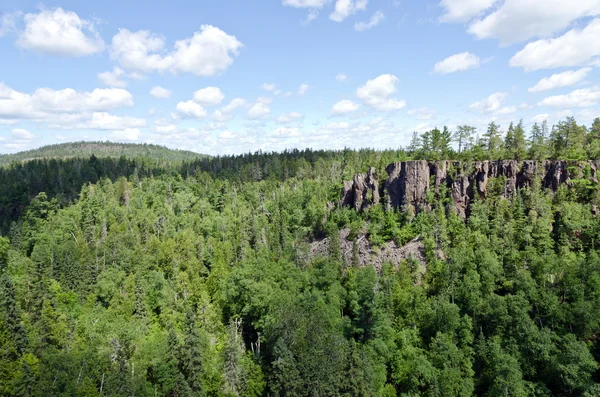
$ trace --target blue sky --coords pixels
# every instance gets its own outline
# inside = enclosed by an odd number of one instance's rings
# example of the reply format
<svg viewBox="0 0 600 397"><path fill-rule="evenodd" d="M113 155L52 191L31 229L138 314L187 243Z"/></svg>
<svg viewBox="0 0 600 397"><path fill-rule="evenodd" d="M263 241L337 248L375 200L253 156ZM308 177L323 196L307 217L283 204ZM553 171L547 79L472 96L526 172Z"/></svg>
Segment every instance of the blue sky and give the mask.
<svg viewBox="0 0 600 397"><path fill-rule="evenodd" d="M14 152L47 144L86 139L153 143L211 154L227 154L290 148L397 147L407 145L413 132L447 125L452 129L461 124L472 124L481 132L492 119L506 128L509 122L523 119L527 126L545 119L551 124L569 115L588 125L600 114L600 0L295 0L113 1L52 1L4 0L0 9L0 50L4 60L0 69L0 153Z"/></svg>

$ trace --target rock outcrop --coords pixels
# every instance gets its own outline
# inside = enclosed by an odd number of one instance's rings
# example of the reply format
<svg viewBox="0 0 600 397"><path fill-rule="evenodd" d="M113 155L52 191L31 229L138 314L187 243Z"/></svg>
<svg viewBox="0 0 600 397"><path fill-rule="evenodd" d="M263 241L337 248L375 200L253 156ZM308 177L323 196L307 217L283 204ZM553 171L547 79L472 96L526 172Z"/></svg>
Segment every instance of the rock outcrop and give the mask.
<svg viewBox="0 0 600 397"><path fill-rule="evenodd" d="M358 211L362 211L380 203L380 197L379 184L376 175L375 167L371 167L367 174L356 174L352 181L345 181L343 187L341 203L344 206L350 206Z"/></svg>
<svg viewBox="0 0 600 397"><path fill-rule="evenodd" d="M527 160L523 161L509 160L465 162L451 161L438 161L432 162L419 160L392 163L385 168L388 176L383 189L384 201L387 209L398 209L414 214L427 208L427 194L431 191L437 196L444 194L452 198L457 214L464 218L468 217L470 204L476 196L482 199L491 194L510 198L514 197L519 189L531 187L536 179L541 180L541 187L555 192L562 184L571 184L571 179L586 177L597 184L600 161L595 160L585 161L546 160L542 161ZM374 168L370 168L368 174L357 174L352 181L345 181L340 205L350 206L357 210L364 210L380 203L380 191ZM493 179L496 183L490 184Z"/></svg>

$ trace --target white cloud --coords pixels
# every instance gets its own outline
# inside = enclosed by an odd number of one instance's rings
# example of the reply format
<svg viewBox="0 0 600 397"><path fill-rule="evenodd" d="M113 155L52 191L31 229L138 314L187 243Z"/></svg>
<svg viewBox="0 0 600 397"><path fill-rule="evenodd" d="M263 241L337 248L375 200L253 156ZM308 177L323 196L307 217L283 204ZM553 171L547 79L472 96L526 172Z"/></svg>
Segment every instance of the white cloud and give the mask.
<svg viewBox="0 0 600 397"><path fill-rule="evenodd" d="M12 129L11 136L13 140L22 141L28 141L33 139L35 137L30 132L24 129L20 128Z"/></svg>
<svg viewBox="0 0 600 397"><path fill-rule="evenodd" d="M385 19L385 16L383 12L377 10L369 20L368 22L359 22L354 25L354 29L357 31L363 31L368 30L376 26L380 23Z"/></svg>
<svg viewBox="0 0 600 397"><path fill-rule="evenodd" d="M475 68L479 68L481 61L479 57L471 53L467 52L462 52L448 57L445 59L436 63L433 70L434 73L441 74L443 75L460 71L464 71Z"/></svg>
<svg viewBox="0 0 600 397"><path fill-rule="evenodd" d="M72 114L97 111L104 111L133 105L132 95L126 90L118 88L95 89L90 92L78 92L69 88L58 90L47 88L40 88L29 94L18 92L0 82L0 118L17 119L43 119L53 115L62 114Z"/></svg>
<svg viewBox="0 0 600 397"><path fill-rule="evenodd" d="M117 131L113 131L109 136L110 140L121 141L137 141L141 139L142 135L141 131L137 128L128 128L126 129Z"/></svg>
<svg viewBox="0 0 600 397"><path fill-rule="evenodd" d="M575 90L567 94L547 97L537 104L540 106L547 106L563 108L587 107L596 105L600 100L600 86L593 87Z"/></svg>
<svg viewBox="0 0 600 397"><path fill-rule="evenodd" d="M237 55L243 44L234 37L211 25L202 25L200 31L195 32L192 37L181 40L175 42L173 50L167 53L163 51L165 44L163 38L148 31L131 32L126 29L122 29L113 37L110 52L111 58L117 60L122 67L142 72L161 71L169 71L174 74L181 73L190 73L200 76L211 76L224 71L233 63L233 56Z"/></svg>
<svg viewBox="0 0 600 397"><path fill-rule="evenodd" d="M270 97L258 97L257 100L257 102L268 105L272 103L273 101L274 100Z"/></svg>
<svg viewBox="0 0 600 397"><path fill-rule="evenodd" d="M122 69L118 67L114 67L112 71L108 71L100 73L98 75L99 80L104 84L111 87L115 87L124 88L129 84L121 78L124 77L125 73Z"/></svg>
<svg viewBox="0 0 600 397"><path fill-rule="evenodd" d="M583 80L592 69L590 68L584 68L574 71L566 71L561 73L555 74L549 77L541 79L535 86L528 89L529 92L540 92L568 86L573 85Z"/></svg>
<svg viewBox="0 0 600 397"><path fill-rule="evenodd" d="M595 16L600 14L600 3L596 0L578 0L574 1L556 0L506 0L500 7L483 19L475 21L469 28L469 32L475 35L478 39L492 38L500 40L502 46L538 37L547 37L559 32L566 28L574 21L583 17Z"/></svg>
<svg viewBox="0 0 600 397"><path fill-rule="evenodd" d="M364 11L368 3L368 0L336 0L335 7L334 11L330 15L330 19L337 22L341 22L349 16L354 14L359 11Z"/></svg>
<svg viewBox="0 0 600 397"><path fill-rule="evenodd" d="M284 6L288 6L296 8L322 8L325 4L329 2L331 0L283 0L282 3Z"/></svg>
<svg viewBox="0 0 600 397"><path fill-rule="evenodd" d="M221 90L217 87L206 87L195 92L194 95L193 100L198 103L204 106L214 106L218 105L223 101L225 97Z"/></svg>
<svg viewBox="0 0 600 397"><path fill-rule="evenodd" d="M390 111L402 109L406 106L406 101L396 99L391 96L397 92L396 84L399 80L396 76L389 74L383 74L372 80L368 80L364 86L358 88L356 96L366 104L380 111Z"/></svg>
<svg viewBox="0 0 600 397"><path fill-rule="evenodd" d="M440 4L447 12L439 18L443 22L466 22L482 13L494 5L499 0L442 0Z"/></svg>
<svg viewBox="0 0 600 397"><path fill-rule="evenodd" d="M37 14L28 14L24 15L25 29L20 33L17 43L20 47L38 52L58 55L79 57L92 55L104 51L105 44L96 31L93 23L87 20L81 19L76 13L58 8L54 10L43 9Z"/></svg>
<svg viewBox="0 0 600 397"><path fill-rule="evenodd" d="M295 127L278 127L272 134L273 137L284 138L291 138L300 137L303 135L301 130L299 128Z"/></svg>
<svg viewBox="0 0 600 397"><path fill-rule="evenodd" d="M360 105L355 103L350 100L342 100L338 102L332 107L331 113L336 115L349 113L352 112L357 111L360 107Z"/></svg>
<svg viewBox="0 0 600 397"><path fill-rule="evenodd" d="M0 37L2 37L9 32L16 30L16 20L21 14L19 11L14 13L4 13L0 14Z"/></svg>
<svg viewBox="0 0 600 397"><path fill-rule="evenodd" d="M503 105L508 95L506 92L497 92L480 101L474 103L470 105L470 108L479 110L483 113L488 113L496 115L509 114L516 112L516 107L504 107Z"/></svg>
<svg viewBox="0 0 600 397"><path fill-rule="evenodd" d="M170 125L157 125L152 127L152 132L155 132L161 134L169 134L174 132L178 129L176 125L172 124L168 124Z"/></svg>
<svg viewBox="0 0 600 397"><path fill-rule="evenodd" d="M76 128L81 129L115 130L124 130L129 128L144 127L146 124L146 120L141 118L116 116L105 112L93 112L91 119L82 123L78 124Z"/></svg>
<svg viewBox="0 0 600 397"><path fill-rule="evenodd" d="M172 91L162 87L158 86L155 86L151 89L150 94L154 97L160 99L166 99L170 97L172 93Z"/></svg>
<svg viewBox="0 0 600 397"><path fill-rule="evenodd" d="M600 22L600 17L592 21L583 29L572 29L561 36L553 39L545 39L529 43L520 51L511 58L510 65L514 67L521 67L528 71L550 68L587 65L597 62L600 55Z"/></svg>
<svg viewBox="0 0 600 397"><path fill-rule="evenodd" d="M248 118L253 120L267 117L270 113L271 111L268 105L264 103L258 102L251 107L248 112L247 115Z"/></svg>
<svg viewBox="0 0 600 397"><path fill-rule="evenodd" d="M274 92L276 89L276 85L272 83L263 83L261 86L262 89L269 92Z"/></svg>
<svg viewBox="0 0 600 397"><path fill-rule="evenodd" d="M336 81L341 82L343 82L347 80L347 75L343 73L341 73L336 76Z"/></svg>
<svg viewBox="0 0 600 397"><path fill-rule="evenodd" d="M418 120L429 120L434 118L436 113L435 111L426 107L422 107L418 109L412 109L407 112L408 115L412 116L416 115Z"/></svg>
<svg viewBox="0 0 600 397"><path fill-rule="evenodd" d="M202 106L195 102L191 100L185 102L179 102L176 107L179 114L183 116L188 118L192 118L201 119L207 117L207 112Z"/></svg>
<svg viewBox="0 0 600 397"><path fill-rule="evenodd" d="M298 120L303 118L304 116L301 114L297 112L290 112L292 113L282 114L277 118L277 122L281 124L287 124L295 120Z"/></svg>
<svg viewBox="0 0 600 397"><path fill-rule="evenodd" d="M233 118L231 114L225 113L221 110L216 110L213 112L212 119L219 122L224 122L229 121Z"/></svg>
<svg viewBox="0 0 600 397"><path fill-rule="evenodd" d="M298 95L304 95L307 91L309 87L308 84L301 84L298 91Z"/></svg>
<svg viewBox="0 0 600 397"><path fill-rule="evenodd" d="M222 108L221 111L225 113L230 113L239 108L248 106L247 105L247 101L245 99L241 98L236 98L232 100L231 99L230 103Z"/></svg>
<svg viewBox="0 0 600 397"><path fill-rule="evenodd" d="M548 119L549 115L550 114L539 114L531 118L531 120L532 122L540 124L544 121Z"/></svg>

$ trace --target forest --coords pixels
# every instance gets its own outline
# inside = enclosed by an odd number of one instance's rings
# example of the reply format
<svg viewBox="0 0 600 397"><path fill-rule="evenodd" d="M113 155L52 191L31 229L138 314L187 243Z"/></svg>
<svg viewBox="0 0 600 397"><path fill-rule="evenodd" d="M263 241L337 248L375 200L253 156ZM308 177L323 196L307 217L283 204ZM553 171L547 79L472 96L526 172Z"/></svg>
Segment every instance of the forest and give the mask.
<svg viewBox="0 0 600 397"><path fill-rule="evenodd" d="M600 159L600 117L588 127L569 117L553 126L535 124L526 132L522 121L502 127L492 122L481 134L472 126L436 129L415 135L408 147L380 151L371 149L332 151L300 150L191 159L114 156L86 153L25 161L15 160L0 168L0 396L262 396L600 396L600 218L596 211L600 196L600 183L587 167L568 169L571 178L554 191L543 189L540 176L509 199L497 194L503 178L490 181L489 195L474 198L467 220L457 216L447 195L434 192L427 194L427 209L413 213L380 205L361 211L339 205L343 182L372 167L382 176L388 163L418 159L471 161L508 159L588 161ZM392 242L399 247L418 243L423 254L375 266L356 248L366 240L376 253ZM326 240L328 249L316 252L314 246ZM341 240L350 241L350 254Z"/></svg>

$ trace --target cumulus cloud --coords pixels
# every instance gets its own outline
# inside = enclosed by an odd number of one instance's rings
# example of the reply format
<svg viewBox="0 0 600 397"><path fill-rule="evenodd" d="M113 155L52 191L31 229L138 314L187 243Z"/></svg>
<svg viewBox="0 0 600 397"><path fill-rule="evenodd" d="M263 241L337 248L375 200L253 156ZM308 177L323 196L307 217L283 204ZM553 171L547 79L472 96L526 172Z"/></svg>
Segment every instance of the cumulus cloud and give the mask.
<svg viewBox="0 0 600 397"><path fill-rule="evenodd" d="M18 47L38 52L56 55L78 57L96 54L104 51L105 45L96 30L93 22L80 18L77 14L71 11L66 11L59 7L53 10L43 9L38 13L29 13L24 16L25 28L20 34L17 43Z"/></svg>
<svg viewBox="0 0 600 397"><path fill-rule="evenodd" d="M177 110L180 115L186 118L192 118L201 119L206 117L207 113L205 109L199 104L191 100L184 102L179 102L176 107Z"/></svg>
<svg viewBox="0 0 600 397"><path fill-rule="evenodd" d="M11 137L13 140L22 141L29 141L33 139L35 137L30 132L25 129L20 128L16 128L11 131Z"/></svg>
<svg viewBox="0 0 600 397"><path fill-rule="evenodd" d="M220 110L224 113L230 113L239 108L242 108L247 106L247 102L245 99L241 98L233 98L228 105L225 106Z"/></svg>
<svg viewBox="0 0 600 397"><path fill-rule="evenodd" d="M277 118L277 122L281 124L287 124L292 122L293 121L301 119L305 116L297 112L291 112L286 114L282 114Z"/></svg>
<svg viewBox="0 0 600 397"><path fill-rule="evenodd" d="M172 93L172 91L167 89L160 86L155 86L151 89L150 94L154 97L160 99L166 99L170 97Z"/></svg>
<svg viewBox="0 0 600 397"><path fill-rule="evenodd" d="M298 91L298 95L304 95L307 91L309 87L308 84L304 84L306 83L302 84L301 84Z"/></svg>
<svg viewBox="0 0 600 397"><path fill-rule="evenodd" d="M225 97L221 90L217 87L206 87L195 92L193 98L194 101L204 106L214 106L218 105L223 101Z"/></svg>
<svg viewBox="0 0 600 397"><path fill-rule="evenodd" d="M114 67L112 71L108 71L100 73L98 75L99 80L104 84L110 87L114 87L123 88L128 85L127 81L123 80L125 74L124 70L118 67Z"/></svg>
<svg viewBox="0 0 600 397"><path fill-rule="evenodd" d="M252 120L265 118L266 117L271 113L270 107L266 104L261 102L258 102L253 105L249 110L247 114L247 117Z"/></svg>
<svg viewBox="0 0 600 397"><path fill-rule="evenodd" d="M592 69L588 67L577 70L570 71L566 71L561 73L555 74L549 77L541 79L536 85L528 89L529 92L540 92L554 89L573 85L582 81Z"/></svg>
<svg viewBox="0 0 600 397"><path fill-rule="evenodd" d="M297 8L321 8L331 0L283 0L282 3L285 7L286 6Z"/></svg>
<svg viewBox="0 0 600 397"><path fill-rule="evenodd" d="M504 103L508 95L506 92L497 92L492 94L486 98L480 101L478 101L470 105L470 108L479 110L483 113L493 114L495 115L510 114L516 112L516 107L507 107L503 106Z"/></svg>
<svg viewBox="0 0 600 397"><path fill-rule="evenodd" d="M347 75L343 73L341 73L336 76L336 81L341 82L343 82L347 80Z"/></svg>
<svg viewBox="0 0 600 397"><path fill-rule="evenodd" d="M376 11L373 15L367 22L359 22L354 25L354 29L359 32L371 29L379 24L383 21L384 21L385 17L384 13L380 11Z"/></svg>
<svg viewBox="0 0 600 397"><path fill-rule="evenodd" d="M338 102L332 107L331 113L335 115L345 114L356 111L360 108L360 105L350 100L342 100Z"/></svg>
<svg viewBox="0 0 600 397"><path fill-rule="evenodd" d="M70 88L55 90L48 88L40 88L29 94L18 92L0 82L0 118L13 119L42 119L61 114L74 114L87 112L111 110L121 107L133 105L133 97L128 91L120 88L95 89L90 92L78 92Z"/></svg>
<svg viewBox="0 0 600 397"><path fill-rule="evenodd" d="M257 102L262 103L268 105L272 103L273 101L274 100L270 97L258 97L257 100Z"/></svg>
<svg viewBox="0 0 600 397"><path fill-rule="evenodd" d="M123 130L133 128L144 127L146 124L146 120L142 118L128 117L129 116L123 117L114 115L104 112L93 112L91 119L90 119L77 125L77 129L116 130Z"/></svg>
<svg viewBox="0 0 600 397"><path fill-rule="evenodd" d="M491 38L500 40L502 46L538 37L548 37L565 29L574 21L580 18L600 15L600 3L596 0L579 0L575 1L553 0L505 0L501 6L484 18L476 21L469 27L468 31L480 39Z"/></svg>
<svg viewBox="0 0 600 397"><path fill-rule="evenodd" d="M400 81L396 76L389 74L383 74L372 80L368 80L364 86L358 88L356 96L366 104L379 111L390 111L402 109L406 106L406 101L397 99L392 97L397 91L396 84Z"/></svg>
<svg viewBox="0 0 600 397"><path fill-rule="evenodd" d="M337 22L341 22L349 16L354 14L359 11L365 11L369 0L336 0L335 7L334 11L330 15L330 19Z"/></svg>
<svg viewBox="0 0 600 397"><path fill-rule="evenodd" d="M117 131L113 131L108 137L112 140L119 141L138 141L141 139L142 135L141 131L137 128L128 128L126 129Z"/></svg>
<svg viewBox="0 0 600 397"><path fill-rule="evenodd" d="M477 56L471 53L467 52L462 52L448 57L445 59L436 63L434 67L433 72L442 75L461 71L465 71L471 69L479 67L481 63L481 59Z"/></svg>
<svg viewBox="0 0 600 397"><path fill-rule="evenodd" d="M413 116L417 116L417 119L422 120L429 120L434 118L436 113L435 111L426 107L422 107L417 109L412 109L407 112L408 115Z"/></svg>
<svg viewBox="0 0 600 397"><path fill-rule="evenodd" d="M261 85L261 89L268 92L274 92L276 89L276 84L272 83L264 83Z"/></svg>
<svg viewBox="0 0 600 397"><path fill-rule="evenodd" d="M529 43L520 51L511 58L510 65L514 67L521 67L528 71L551 68L588 65L598 61L600 54L600 42L597 37L600 37L600 17L591 21L585 28L581 29L573 28L561 36L553 39L544 39Z"/></svg>
<svg viewBox="0 0 600 397"><path fill-rule="evenodd" d="M531 120L532 122L540 124L544 121L548 119L549 115L550 114L539 114L531 118Z"/></svg>
<svg viewBox="0 0 600 397"><path fill-rule="evenodd" d="M562 108L590 107L596 105L600 100L600 86L593 87L575 90L567 94L552 96L546 98L537 104L540 106L546 106Z"/></svg>
<svg viewBox="0 0 600 397"><path fill-rule="evenodd" d="M440 17L441 22L466 22L479 15L494 5L499 0L442 0L440 4L445 10L445 14Z"/></svg>
<svg viewBox="0 0 600 397"><path fill-rule="evenodd" d="M134 32L122 28L113 38L110 50L110 57L118 62L124 68L141 72L168 71L175 74L182 73L190 73L200 76L211 76L222 72L229 68L233 62L233 57L237 55L242 44L237 38L224 32L220 29L211 25L202 25L199 31L195 32L192 37L181 40L175 42L173 50L165 53L164 49L165 43L162 37L145 30Z"/></svg>

